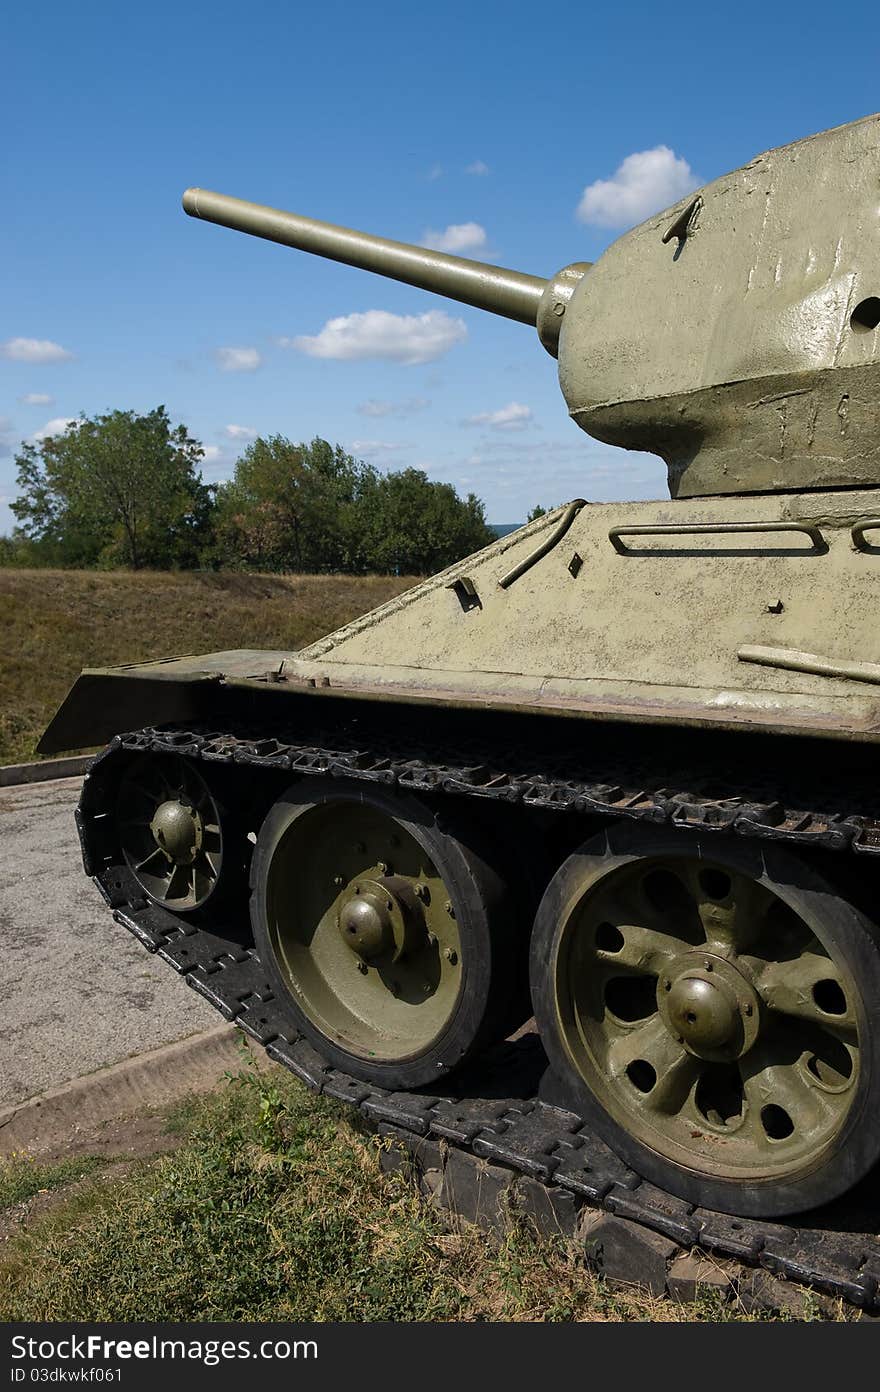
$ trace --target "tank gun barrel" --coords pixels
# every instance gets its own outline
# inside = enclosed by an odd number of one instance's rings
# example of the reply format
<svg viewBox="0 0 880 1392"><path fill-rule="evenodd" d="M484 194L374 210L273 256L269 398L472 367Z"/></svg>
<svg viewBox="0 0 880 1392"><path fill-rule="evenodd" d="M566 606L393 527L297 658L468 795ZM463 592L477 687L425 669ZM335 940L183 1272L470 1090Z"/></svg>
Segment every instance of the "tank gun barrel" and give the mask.
<svg viewBox="0 0 880 1392"><path fill-rule="evenodd" d="M520 322L536 326L542 297L549 283L548 279L364 233L204 189L190 188L183 194L183 209L191 216L373 272Z"/></svg>

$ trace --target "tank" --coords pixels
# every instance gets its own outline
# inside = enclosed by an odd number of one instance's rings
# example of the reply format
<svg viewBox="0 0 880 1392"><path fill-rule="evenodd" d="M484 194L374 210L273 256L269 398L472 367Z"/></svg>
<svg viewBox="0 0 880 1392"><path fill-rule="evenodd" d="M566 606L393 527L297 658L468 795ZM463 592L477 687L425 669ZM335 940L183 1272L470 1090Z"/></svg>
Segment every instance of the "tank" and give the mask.
<svg viewBox="0 0 880 1392"><path fill-rule="evenodd" d="M119 919L239 1022L259 1007L264 1038L307 1041L320 1065L348 1079L346 1095L421 1093L454 1080L465 1095L474 1060L532 1016L549 1064L541 1095L585 1121L632 1171L693 1205L749 1216L799 1213L844 1193L880 1156L880 953L877 903L880 598L880 245L876 233L880 117L874 116L764 154L620 237L595 264L573 263L548 278L467 261L194 188L182 200L189 216L358 267L529 325L558 364L561 393L572 421L596 439L663 457L668 469L669 499L595 504L578 497L299 652L228 651L83 672L41 740L42 753L109 743L87 777L78 815L85 865ZM226 960L257 963L264 985L221 999L213 986Z"/></svg>

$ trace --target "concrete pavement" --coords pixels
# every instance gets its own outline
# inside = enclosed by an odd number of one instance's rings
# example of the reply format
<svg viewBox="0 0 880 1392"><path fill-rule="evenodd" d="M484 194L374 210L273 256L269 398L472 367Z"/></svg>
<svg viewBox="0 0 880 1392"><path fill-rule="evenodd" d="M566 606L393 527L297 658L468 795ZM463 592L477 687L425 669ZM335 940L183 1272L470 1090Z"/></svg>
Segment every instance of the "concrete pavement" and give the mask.
<svg viewBox="0 0 880 1392"><path fill-rule="evenodd" d="M73 814L82 780L67 779L0 789L0 1065L0 1108L13 1104L102 1067L218 1025L219 1015L164 964L151 957L114 920L93 884L83 876Z"/></svg>

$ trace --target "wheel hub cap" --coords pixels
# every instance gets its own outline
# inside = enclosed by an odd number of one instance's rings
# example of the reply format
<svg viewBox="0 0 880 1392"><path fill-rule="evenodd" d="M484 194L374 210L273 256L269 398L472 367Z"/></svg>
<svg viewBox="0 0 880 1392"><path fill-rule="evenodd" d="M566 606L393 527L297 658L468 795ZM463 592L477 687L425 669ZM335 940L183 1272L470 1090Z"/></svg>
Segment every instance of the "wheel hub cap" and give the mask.
<svg viewBox="0 0 880 1392"><path fill-rule="evenodd" d="M364 960L376 958L394 947L394 918L400 915L400 909L393 897L377 883L355 884L352 895L340 906L338 920L340 933L346 946Z"/></svg>
<svg viewBox="0 0 880 1392"><path fill-rule="evenodd" d="M671 1020L686 1044L696 1052L706 1049L714 1050L733 1043L739 1021L735 1003L725 991L706 979L696 976L685 976L676 981L670 994L669 1009Z"/></svg>
<svg viewBox="0 0 880 1392"><path fill-rule="evenodd" d="M150 829L157 846L175 864L188 864L194 861L202 841L202 826L199 814L191 804L178 799L172 799L163 802L159 805L150 824Z"/></svg>
<svg viewBox="0 0 880 1392"><path fill-rule="evenodd" d="M689 1052L703 1059L725 1061L740 1057L754 1043L758 1023L757 996L749 981L733 964L723 959L688 954L678 960L659 984L658 1001L661 1015L668 1030Z"/></svg>

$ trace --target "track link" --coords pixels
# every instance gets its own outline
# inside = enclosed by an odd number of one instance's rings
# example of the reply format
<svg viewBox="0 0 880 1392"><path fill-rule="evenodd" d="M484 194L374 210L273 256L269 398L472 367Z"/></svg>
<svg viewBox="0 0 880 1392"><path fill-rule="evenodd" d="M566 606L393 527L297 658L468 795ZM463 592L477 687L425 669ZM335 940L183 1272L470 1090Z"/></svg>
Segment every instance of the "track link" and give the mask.
<svg viewBox="0 0 880 1392"><path fill-rule="evenodd" d="M210 932L148 900L120 857L112 834L114 770L127 753L176 753L204 763L239 764L284 774L355 778L428 794L487 798L530 807L614 817L634 817L736 835L772 838L847 854L880 854L880 816L867 795L846 813L832 795L826 809L784 804L751 781L747 798L720 784L714 774L688 791L642 784L625 765L604 769L599 778L578 772L566 752L546 752L526 771L511 766L510 752L455 748L455 759L424 746L403 750L314 731L287 739L237 729L147 729L117 736L89 768L77 814L85 871L93 877L119 923L178 972L195 990L313 1090L352 1105L373 1123L385 1123L416 1136L434 1136L516 1172L568 1191L579 1200L660 1233L680 1244L764 1268L870 1311L880 1310L880 1245L876 1233L875 1173L836 1203L812 1215L815 1226L739 1218L698 1208L639 1178L572 1112L553 1104L553 1083L539 1039L533 1034L499 1046L434 1092L387 1092L332 1068L285 1020L252 945L233 924Z"/></svg>

